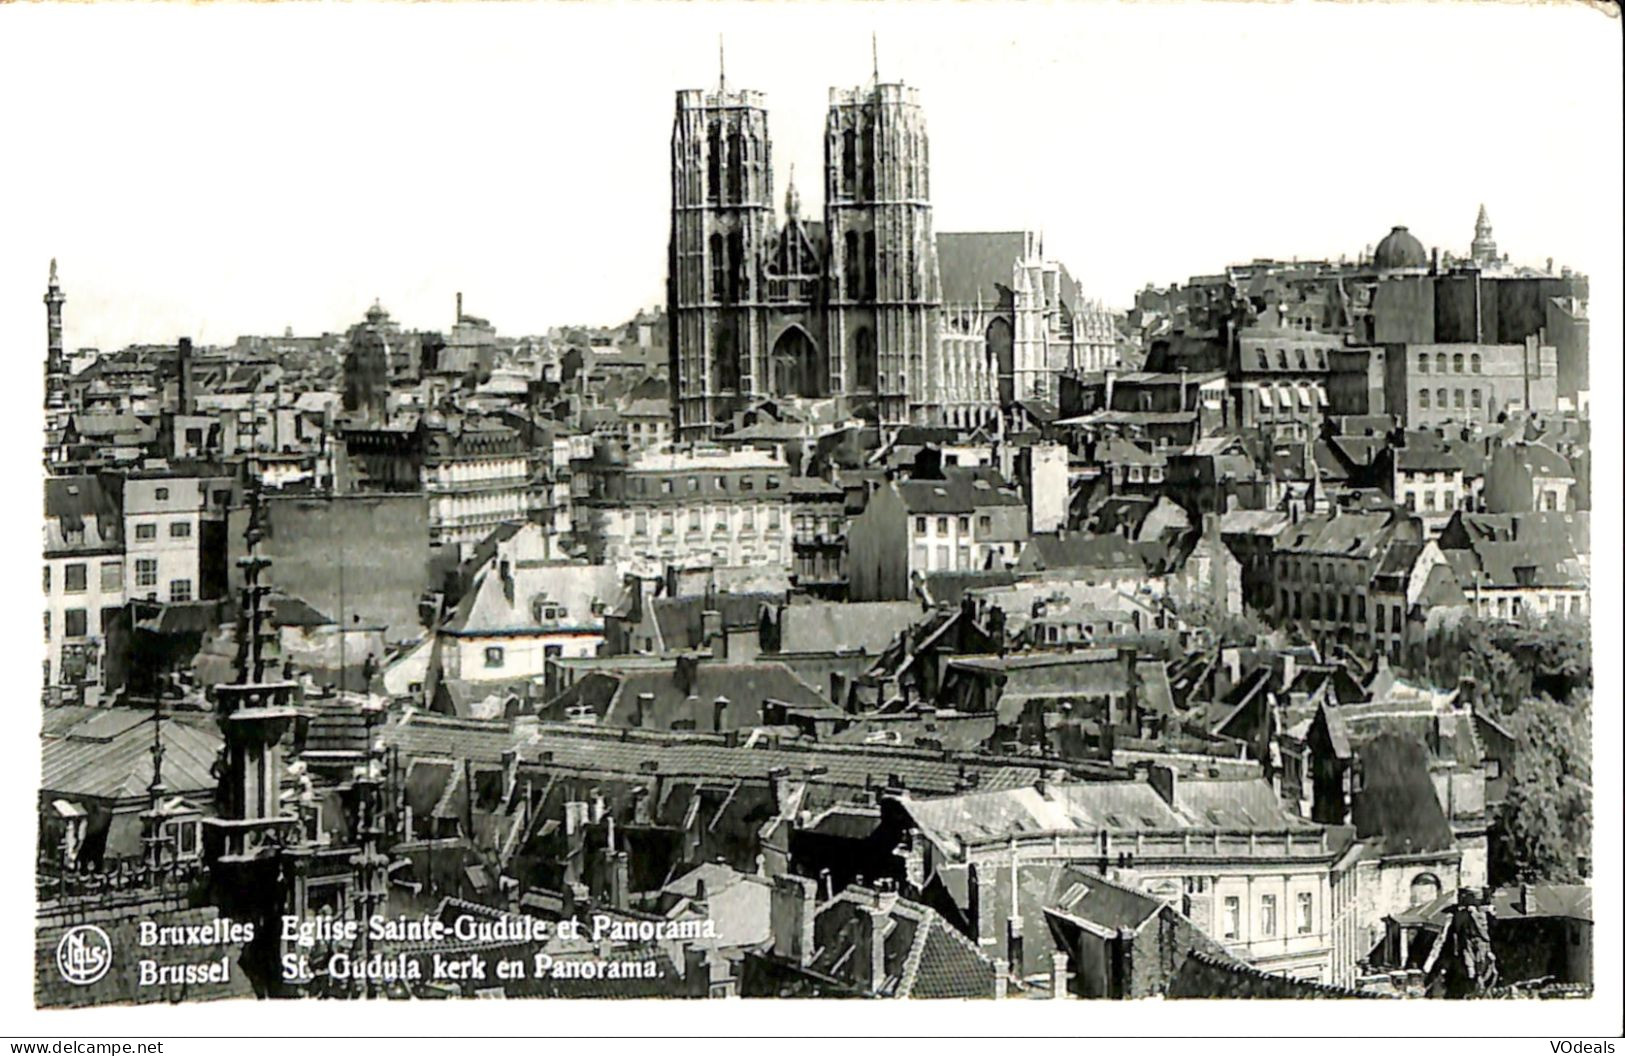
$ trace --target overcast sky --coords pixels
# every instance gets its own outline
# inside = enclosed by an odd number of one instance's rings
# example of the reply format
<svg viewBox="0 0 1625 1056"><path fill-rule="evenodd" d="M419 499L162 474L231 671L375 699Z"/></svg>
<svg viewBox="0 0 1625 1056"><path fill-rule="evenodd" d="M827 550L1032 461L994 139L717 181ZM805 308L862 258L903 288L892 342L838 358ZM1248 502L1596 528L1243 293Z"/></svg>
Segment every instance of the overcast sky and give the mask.
<svg viewBox="0 0 1625 1056"><path fill-rule="evenodd" d="M613 323L663 299L673 91L716 84L719 33L725 38L728 83L767 92L779 203L792 162L808 213L818 214L827 88L866 82L876 34L881 75L919 87L928 117L937 231L1038 228L1092 296L1123 307L1146 282L1167 283L1255 256L1351 256L1403 223L1427 244L1465 252L1479 202L1488 204L1500 245L1516 259L1598 270L1616 263L1620 225L1619 27L1587 9L1299 4L756 5L696 4L127 7L6 6L0 13L0 123L14 210L4 233L6 299L24 310L24 340L39 343L39 301L50 256L60 257L70 348L191 337L225 343L242 333L333 331L359 319L374 297L410 327L449 327L458 289L470 310L515 335L569 322Z"/></svg>

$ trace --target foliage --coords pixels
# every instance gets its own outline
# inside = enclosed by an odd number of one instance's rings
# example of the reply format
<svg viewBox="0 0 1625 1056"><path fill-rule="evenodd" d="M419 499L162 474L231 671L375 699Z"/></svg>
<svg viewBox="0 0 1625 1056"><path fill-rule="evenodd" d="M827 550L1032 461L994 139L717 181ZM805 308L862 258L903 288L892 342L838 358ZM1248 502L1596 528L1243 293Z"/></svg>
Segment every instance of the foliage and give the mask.
<svg viewBox="0 0 1625 1056"><path fill-rule="evenodd" d="M1491 849L1491 874L1508 882L1575 882L1589 877L1592 828L1591 691L1581 688L1562 703L1546 693L1526 699L1504 722L1517 744L1511 784Z"/></svg>
<svg viewBox="0 0 1625 1056"><path fill-rule="evenodd" d="M1194 596L1177 600L1178 619L1188 627L1206 629L1222 647L1247 647L1255 645L1267 631L1254 612L1245 609L1239 614L1226 613L1208 599Z"/></svg>

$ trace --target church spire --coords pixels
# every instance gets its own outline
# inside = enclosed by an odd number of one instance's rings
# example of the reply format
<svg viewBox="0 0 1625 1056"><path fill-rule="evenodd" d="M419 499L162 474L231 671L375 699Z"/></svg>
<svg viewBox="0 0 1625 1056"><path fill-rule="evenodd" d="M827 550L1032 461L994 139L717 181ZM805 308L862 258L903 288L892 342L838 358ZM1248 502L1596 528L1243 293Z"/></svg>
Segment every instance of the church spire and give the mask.
<svg viewBox="0 0 1625 1056"><path fill-rule="evenodd" d="M1485 205L1481 204L1475 225L1475 234L1471 249L1472 260L1479 264L1492 264L1499 260L1490 222Z"/></svg>
<svg viewBox="0 0 1625 1056"><path fill-rule="evenodd" d="M799 219L801 200L795 181L794 163L790 167L785 202L787 218L792 223Z"/></svg>

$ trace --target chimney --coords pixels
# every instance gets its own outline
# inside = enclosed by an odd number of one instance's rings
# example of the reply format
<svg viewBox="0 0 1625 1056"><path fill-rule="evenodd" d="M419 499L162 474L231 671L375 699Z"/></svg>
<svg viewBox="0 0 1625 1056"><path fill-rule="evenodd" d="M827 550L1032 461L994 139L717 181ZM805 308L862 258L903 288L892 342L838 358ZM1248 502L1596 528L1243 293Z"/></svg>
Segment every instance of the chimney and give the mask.
<svg viewBox="0 0 1625 1056"><path fill-rule="evenodd" d="M702 648L709 648L714 657L726 659L727 655L727 642L721 612L714 609L705 609L701 615L701 640L698 644Z"/></svg>
<svg viewBox="0 0 1625 1056"><path fill-rule="evenodd" d="M1171 765L1155 763L1148 768L1148 782L1151 786L1171 809L1177 810L1178 771Z"/></svg>
<svg viewBox="0 0 1625 1056"><path fill-rule="evenodd" d="M1002 1000L1007 998L1010 972L1006 963L1003 959L993 959L993 979L994 991L993 996L995 1000Z"/></svg>
<svg viewBox="0 0 1625 1056"><path fill-rule="evenodd" d="M814 952L814 928L817 894L816 884L811 879L791 874L775 876L770 905L770 923L772 938L772 953L775 958L803 967L810 965Z"/></svg>
<svg viewBox="0 0 1625 1056"><path fill-rule="evenodd" d="M1057 951L1053 954L1051 975L1052 993L1053 999L1062 1000L1070 998L1068 957L1064 952Z"/></svg>
<svg viewBox="0 0 1625 1056"><path fill-rule="evenodd" d="M461 322L464 316L463 311L463 293L460 291L456 293L456 313L455 322Z"/></svg>
<svg viewBox="0 0 1625 1056"><path fill-rule="evenodd" d="M692 653L684 653L677 656L674 668L674 674L675 682L680 691L687 695L692 695L697 679L699 658Z"/></svg>
<svg viewBox="0 0 1625 1056"><path fill-rule="evenodd" d="M878 906L864 904L857 907L852 964L856 983L863 992L876 993L887 979L885 961L885 937L892 924L889 914Z"/></svg>
<svg viewBox="0 0 1625 1056"><path fill-rule="evenodd" d="M610 901L615 908L626 909L630 903L629 872L629 856L626 851L612 853L610 864Z"/></svg>

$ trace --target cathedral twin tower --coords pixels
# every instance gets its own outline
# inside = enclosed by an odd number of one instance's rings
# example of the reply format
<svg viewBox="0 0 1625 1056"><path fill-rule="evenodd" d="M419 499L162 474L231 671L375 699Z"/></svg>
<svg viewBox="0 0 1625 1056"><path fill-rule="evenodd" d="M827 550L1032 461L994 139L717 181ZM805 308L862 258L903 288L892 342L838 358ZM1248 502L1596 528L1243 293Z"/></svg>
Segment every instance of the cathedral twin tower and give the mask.
<svg viewBox="0 0 1625 1056"><path fill-rule="evenodd" d="M878 82L866 88L831 90L825 137L823 223L803 219L792 176L782 226L775 216L770 139L763 95L751 90L679 91L672 137L672 212L668 275L671 383L678 436L701 438L744 408L765 397L839 397L847 413L889 425L929 420L919 384L938 332L941 292L929 200L929 149L923 112L914 89Z"/></svg>

